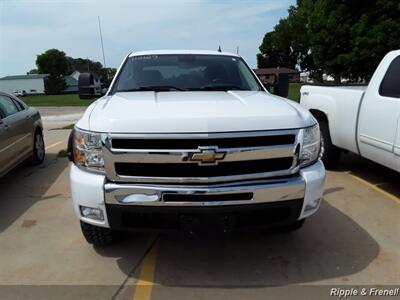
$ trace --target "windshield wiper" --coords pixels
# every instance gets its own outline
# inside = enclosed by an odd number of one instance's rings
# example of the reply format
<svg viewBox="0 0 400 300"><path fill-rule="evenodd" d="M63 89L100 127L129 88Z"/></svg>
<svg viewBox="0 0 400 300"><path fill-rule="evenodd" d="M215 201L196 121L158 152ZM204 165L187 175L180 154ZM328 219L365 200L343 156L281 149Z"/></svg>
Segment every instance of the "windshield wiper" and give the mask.
<svg viewBox="0 0 400 300"><path fill-rule="evenodd" d="M202 87L190 89L192 91L198 90L199 91L219 91L238 90L247 90L237 85L207 85Z"/></svg>
<svg viewBox="0 0 400 300"><path fill-rule="evenodd" d="M145 86L129 89L119 90L116 92L125 92L142 91L168 91L172 90L181 91L185 91L187 90L178 87L165 85L166 86Z"/></svg>

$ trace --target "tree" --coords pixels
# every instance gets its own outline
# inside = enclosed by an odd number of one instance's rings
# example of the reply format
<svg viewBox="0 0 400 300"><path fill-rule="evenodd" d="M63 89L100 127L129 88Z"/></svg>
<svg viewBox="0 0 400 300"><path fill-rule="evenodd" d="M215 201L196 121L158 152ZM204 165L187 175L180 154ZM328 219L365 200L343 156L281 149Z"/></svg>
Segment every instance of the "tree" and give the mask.
<svg viewBox="0 0 400 300"><path fill-rule="evenodd" d="M100 72L100 80L105 86L109 86L110 85L112 80L116 73L116 68L102 68Z"/></svg>
<svg viewBox="0 0 400 300"><path fill-rule="evenodd" d="M358 18L352 27L351 32L351 42L348 60L350 62L349 67L345 70L344 75L351 78L358 79L369 80L380 61L388 51L400 48L400 3L396 0L379 0L377 1L363 1L356 9L358 14Z"/></svg>
<svg viewBox="0 0 400 300"><path fill-rule="evenodd" d="M291 6L288 10L288 17L279 21L272 32L268 32L264 37L263 41L259 48L260 52L257 56L258 67L286 67L294 69L298 68L304 71L310 72L310 77L322 77L321 70L316 67L310 47L307 28L307 22L309 7L312 6L312 1L298 0L297 6Z"/></svg>
<svg viewBox="0 0 400 300"><path fill-rule="evenodd" d="M26 73L28 74L26 75L37 74L38 74L38 70L36 69L32 69Z"/></svg>
<svg viewBox="0 0 400 300"><path fill-rule="evenodd" d="M99 62L93 61L89 59L80 58L76 58L68 57L67 55L68 65L68 72L69 74L75 71L78 71L82 73L85 72L92 72L98 74L96 75L100 75L100 73L103 67L101 63Z"/></svg>
<svg viewBox="0 0 400 300"><path fill-rule="evenodd" d="M59 94L66 86L64 76L68 69L68 62L65 53L56 49L50 49L45 52L37 56L36 62L37 68L39 73L44 74L48 74L49 76L45 78L45 88L46 94Z"/></svg>
<svg viewBox="0 0 400 300"><path fill-rule="evenodd" d="M50 49L45 52L37 56L36 63L39 73L43 74L60 75L65 75L68 69L68 61L64 52L56 49Z"/></svg>
<svg viewBox="0 0 400 300"><path fill-rule="evenodd" d="M289 67L298 66L301 70L309 71L313 77L319 77L324 73L333 76L338 83L344 77L355 81L364 80L369 80L382 57L389 51L400 48L400 5L397 0L298 0L296 6L290 7L288 17L279 21L272 32L266 34L260 48L260 52L257 56L259 67L268 66L285 66Z"/></svg>
<svg viewBox="0 0 400 300"><path fill-rule="evenodd" d="M308 30L315 59L327 73L334 76L337 82L342 76L354 80L369 80L379 62L388 51L400 48L400 6L397 0L380 0L376 1L370 0L345 1L331 0L317 0L313 9L310 14Z"/></svg>
<svg viewBox="0 0 400 300"><path fill-rule="evenodd" d="M282 67L295 68L297 63L297 55L294 51L292 46L293 38L294 34L293 33L289 18L285 19L281 19L278 24L274 27L274 31L266 33L264 37L261 45L259 48L260 52L257 56L257 63L259 68L268 67Z"/></svg>
<svg viewBox="0 0 400 300"><path fill-rule="evenodd" d="M59 94L66 87L64 75L68 75L78 70L81 73L88 72L92 72L99 76L101 82L106 85L110 84L112 79L116 72L116 68L103 68L102 63L88 59L80 58L73 58L68 56L63 52L56 49L50 49L45 52L37 56L36 62L37 68L28 72L28 74L35 74L40 73L49 75L45 80L45 90L47 94Z"/></svg>
<svg viewBox="0 0 400 300"><path fill-rule="evenodd" d="M112 79L116 72L116 68L104 68L100 62L90 60L90 59L77 58L67 57L68 63L68 72L69 74L75 71L84 72L92 72L99 76L101 82L106 85L110 84Z"/></svg>

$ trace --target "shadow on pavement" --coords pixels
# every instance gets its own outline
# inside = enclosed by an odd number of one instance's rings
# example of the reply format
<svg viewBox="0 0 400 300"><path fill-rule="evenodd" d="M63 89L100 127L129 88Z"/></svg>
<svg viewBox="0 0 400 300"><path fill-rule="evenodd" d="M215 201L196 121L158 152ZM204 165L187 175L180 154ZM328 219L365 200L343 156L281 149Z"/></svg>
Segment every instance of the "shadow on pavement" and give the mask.
<svg viewBox="0 0 400 300"><path fill-rule="evenodd" d="M343 154L338 164L337 169L331 171L344 171L349 172L354 175L363 179L396 196L400 198L400 173L371 161L355 154L350 153L348 154Z"/></svg>
<svg viewBox="0 0 400 300"><path fill-rule="evenodd" d="M36 166L32 166L26 161L0 179L0 233L6 229L32 206L39 201L55 197L61 196L61 194L48 195L44 196L49 189L68 165L68 160L64 158L57 158L57 154L53 153L48 153L43 164Z"/></svg>
<svg viewBox="0 0 400 300"><path fill-rule="evenodd" d="M203 288L212 287L235 288L244 288L276 286L300 283L308 283L338 277L344 277L343 285L347 276L359 272L368 266L377 256L379 252L379 247L375 240L360 226L338 210L324 201L318 214L306 222L303 228L296 232L288 233L278 233L270 231L260 231L238 232L227 235L221 235L185 238L180 234L161 234L158 246L158 254L154 282L163 286L176 287L194 287ZM97 252L101 255L118 257L118 264L123 272L128 273L132 270L127 268L129 256L123 256L127 246L134 242L136 234L132 234L125 242L117 247ZM134 276L139 276L136 271Z"/></svg>
<svg viewBox="0 0 400 300"><path fill-rule="evenodd" d="M114 245L102 248L103 247L93 247L97 254L106 257L110 257L117 258L118 266L123 273L127 275L133 273L133 271L137 270L141 262L145 255L147 250L156 236L155 234L143 233L144 232L134 233L122 233L123 237L119 242Z"/></svg>

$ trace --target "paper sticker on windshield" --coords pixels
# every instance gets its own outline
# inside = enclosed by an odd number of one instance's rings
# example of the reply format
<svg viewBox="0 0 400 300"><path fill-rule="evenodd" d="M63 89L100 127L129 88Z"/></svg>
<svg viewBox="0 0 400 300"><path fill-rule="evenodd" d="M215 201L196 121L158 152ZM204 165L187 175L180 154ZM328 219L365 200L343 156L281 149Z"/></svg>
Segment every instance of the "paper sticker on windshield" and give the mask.
<svg viewBox="0 0 400 300"><path fill-rule="evenodd" d="M158 57L158 55L145 55L141 56L133 56L133 59L136 60L144 60L157 59Z"/></svg>

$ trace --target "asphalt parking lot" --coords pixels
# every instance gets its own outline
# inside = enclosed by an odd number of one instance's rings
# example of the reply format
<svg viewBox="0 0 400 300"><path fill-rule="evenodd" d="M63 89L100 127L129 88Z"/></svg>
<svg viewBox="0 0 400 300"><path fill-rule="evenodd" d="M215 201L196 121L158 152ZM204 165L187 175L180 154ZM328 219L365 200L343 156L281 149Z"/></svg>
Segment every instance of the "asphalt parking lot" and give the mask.
<svg viewBox="0 0 400 300"><path fill-rule="evenodd" d="M48 154L43 165L36 167L23 164L0 180L0 278L2 299L41 299L53 294L62 299L77 299L83 296L87 299L264 299L293 299L293 287L300 289L295 299L312 299L301 292L312 286L325 287L315 299L328 298L327 287L334 285L398 285L400 280L400 174L351 154L344 155L337 169L328 172L326 190L320 211L305 223L301 230L288 234L265 231L233 233L225 236L207 236L187 237L180 234L130 234L117 245L102 249L95 249L84 240L71 203L68 176L68 159L56 155L61 149L65 149L69 130L52 130L69 124L77 119L83 109L77 108L68 112L49 109L42 111L46 128L45 137Z"/></svg>

